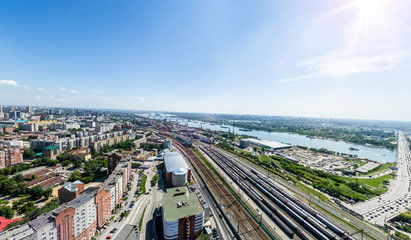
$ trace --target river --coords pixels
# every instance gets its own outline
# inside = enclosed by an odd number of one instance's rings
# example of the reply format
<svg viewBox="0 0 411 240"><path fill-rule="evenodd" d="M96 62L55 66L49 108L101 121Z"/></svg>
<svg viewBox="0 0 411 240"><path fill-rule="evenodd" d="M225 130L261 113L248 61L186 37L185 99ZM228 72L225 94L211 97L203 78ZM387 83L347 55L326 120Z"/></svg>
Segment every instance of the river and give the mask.
<svg viewBox="0 0 411 240"><path fill-rule="evenodd" d="M289 133L277 132L270 132L253 130L249 131L240 131L240 128L234 126L234 132L238 134L247 134L245 135L256 137L260 139L276 141L293 145L297 145L320 149L323 148L336 152L357 155L361 158L365 158L383 163L390 162L396 162L396 151L384 148L371 147L367 146L340 141L312 138L308 138L302 135ZM228 132L233 132L233 126L226 126L227 128L223 128L219 125L211 124L206 122L196 121L190 121L186 119L176 118L169 115L161 118L165 117L169 120L177 122L181 125L205 129ZM360 151L351 150L348 148L352 147ZM153 118L159 119L159 115Z"/></svg>

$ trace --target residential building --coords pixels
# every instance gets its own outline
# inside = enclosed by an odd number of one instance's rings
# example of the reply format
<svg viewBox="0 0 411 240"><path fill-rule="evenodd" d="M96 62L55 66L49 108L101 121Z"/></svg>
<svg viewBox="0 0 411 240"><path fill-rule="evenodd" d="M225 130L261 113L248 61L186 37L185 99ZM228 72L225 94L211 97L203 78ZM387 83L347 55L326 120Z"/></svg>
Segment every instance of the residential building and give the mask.
<svg viewBox="0 0 411 240"><path fill-rule="evenodd" d="M90 194L84 193L77 198L66 204L70 207L75 208L75 213L73 221L74 225L73 226L74 240L91 239L91 237L95 235L97 219L96 205L94 199Z"/></svg>
<svg viewBox="0 0 411 240"><path fill-rule="evenodd" d="M0 168L3 168L11 166L17 164L22 163L23 159L23 154L22 156L23 150L18 146L0 146Z"/></svg>
<svg viewBox="0 0 411 240"><path fill-rule="evenodd" d="M90 160L92 157L90 153L89 154L89 149L88 147L84 147L79 149L73 150L71 151L66 153L66 155L76 156L80 158L81 160L86 161Z"/></svg>
<svg viewBox="0 0 411 240"><path fill-rule="evenodd" d="M74 182L69 182L62 185L62 186L58 191L58 196L61 203L65 203L71 201L79 196L84 190L84 183L78 180Z"/></svg>
<svg viewBox="0 0 411 240"><path fill-rule="evenodd" d="M51 157L49 158L51 159L56 159L56 158L60 153L60 151L59 146L55 145L51 146L49 146L44 149L43 152L43 156Z"/></svg>

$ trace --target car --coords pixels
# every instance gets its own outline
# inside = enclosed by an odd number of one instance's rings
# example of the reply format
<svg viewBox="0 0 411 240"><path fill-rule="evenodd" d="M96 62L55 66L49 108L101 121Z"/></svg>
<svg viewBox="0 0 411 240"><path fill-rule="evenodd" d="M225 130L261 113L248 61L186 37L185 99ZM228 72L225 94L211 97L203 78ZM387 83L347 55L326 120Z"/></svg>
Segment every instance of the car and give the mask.
<svg viewBox="0 0 411 240"><path fill-rule="evenodd" d="M131 208L135 205L133 204L131 204L130 203L129 208Z"/></svg>
<svg viewBox="0 0 411 240"><path fill-rule="evenodd" d="M117 231L117 227L115 227L109 232L111 233L115 233Z"/></svg>
<svg viewBox="0 0 411 240"><path fill-rule="evenodd" d="M106 239L111 239L111 236L107 236Z"/></svg>
<svg viewBox="0 0 411 240"><path fill-rule="evenodd" d="M119 220L120 223L123 219L123 218L122 216Z"/></svg>

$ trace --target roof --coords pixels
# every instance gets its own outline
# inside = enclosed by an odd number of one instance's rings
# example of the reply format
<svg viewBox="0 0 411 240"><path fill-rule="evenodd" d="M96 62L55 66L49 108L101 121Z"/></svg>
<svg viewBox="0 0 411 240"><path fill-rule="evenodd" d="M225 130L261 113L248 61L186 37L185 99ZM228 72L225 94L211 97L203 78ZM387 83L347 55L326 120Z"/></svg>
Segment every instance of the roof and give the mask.
<svg viewBox="0 0 411 240"><path fill-rule="evenodd" d="M179 169L184 169L188 170L189 168L186 162L179 152L169 152L164 155L164 159L165 167L167 172L171 172L176 170Z"/></svg>
<svg viewBox="0 0 411 240"><path fill-rule="evenodd" d="M22 220L21 218L11 219L6 219L5 217L1 216L0 217L0 232L4 230L8 224L9 224L16 221Z"/></svg>
<svg viewBox="0 0 411 240"><path fill-rule="evenodd" d="M67 203L67 205L76 209L94 199L89 195L91 194L83 193L78 197Z"/></svg>
<svg viewBox="0 0 411 240"><path fill-rule="evenodd" d="M176 187L167 189L167 193L163 195L163 206L164 218L168 221L173 221L190 216L194 215L201 214L204 210L195 192L189 192L187 187ZM186 203L179 207L178 206L179 203Z"/></svg>
<svg viewBox="0 0 411 240"><path fill-rule="evenodd" d="M69 191L72 192L78 191L77 190L76 185L79 184L83 184L83 182L82 182L78 180L74 182L69 182L62 185L62 188L64 188Z"/></svg>
<svg viewBox="0 0 411 240"><path fill-rule="evenodd" d="M249 139L246 139L246 141L259 145L267 146L273 149L277 149L290 148L293 146L286 144L274 141L268 140Z"/></svg>
<svg viewBox="0 0 411 240"><path fill-rule="evenodd" d="M45 148L48 150L50 150L55 149L60 147L56 145L53 146L49 146Z"/></svg>
<svg viewBox="0 0 411 240"><path fill-rule="evenodd" d="M354 170L358 172L364 173L368 172L368 171L373 169L379 166L381 164L373 162L369 162L364 165Z"/></svg>
<svg viewBox="0 0 411 240"><path fill-rule="evenodd" d="M179 169L175 169L174 171L171 172L175 175L183 175L187 173L187 170L182 168L177 168Z"/></svg>
<svg viewBox="0 0 411 240"><path fill-rule="evenodd" d="M134 240L139 239L139 231L137 226L135 225L125 224L124 226L120 231L116 237L116 238L124 240Z"/></svg>

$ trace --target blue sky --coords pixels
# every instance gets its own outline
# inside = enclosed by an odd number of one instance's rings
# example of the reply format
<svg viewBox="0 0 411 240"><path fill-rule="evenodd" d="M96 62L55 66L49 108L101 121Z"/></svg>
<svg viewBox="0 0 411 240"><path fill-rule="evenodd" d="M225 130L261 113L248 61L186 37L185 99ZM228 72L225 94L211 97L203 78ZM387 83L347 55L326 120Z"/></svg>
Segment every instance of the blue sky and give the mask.
<svg viewBox="0 0 411 240"><path fill-rule="evenodd" d="M25 1L1 0L0 5L0 104L37 105L73 107L229 113L372 119L411 120L410 102L411 76L411 2L407 0L347 0L209 1L113 1L97 0Z"/></svg>

